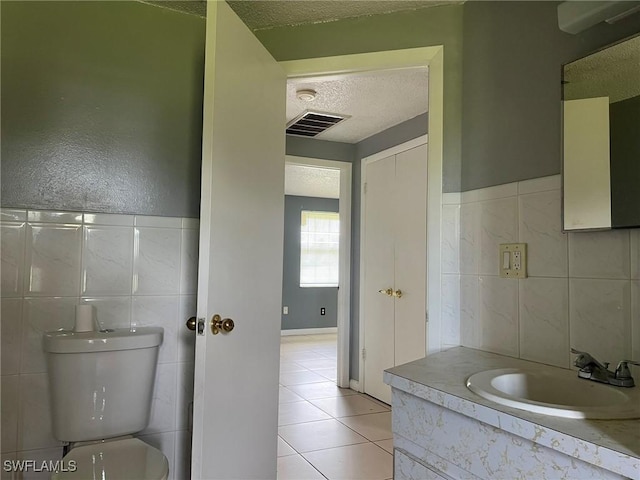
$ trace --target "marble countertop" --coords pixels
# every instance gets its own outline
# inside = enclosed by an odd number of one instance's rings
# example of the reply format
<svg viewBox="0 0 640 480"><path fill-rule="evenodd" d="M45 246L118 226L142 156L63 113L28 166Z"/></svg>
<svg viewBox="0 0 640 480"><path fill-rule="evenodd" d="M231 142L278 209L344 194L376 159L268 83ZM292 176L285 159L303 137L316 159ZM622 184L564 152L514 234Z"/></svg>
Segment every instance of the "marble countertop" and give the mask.
<svg viewBox="0 0 640 480"><path fill-rule="evenodd" d="M384 382L393 387L431 402L560 452L633 479L640 479L640 419L630 420L579 420L538 414L500 405L480 397L465 387L468 376L481 371L502 368L520 368L534 371L559 368L463 347L457 347L384 371Z"/></svg>

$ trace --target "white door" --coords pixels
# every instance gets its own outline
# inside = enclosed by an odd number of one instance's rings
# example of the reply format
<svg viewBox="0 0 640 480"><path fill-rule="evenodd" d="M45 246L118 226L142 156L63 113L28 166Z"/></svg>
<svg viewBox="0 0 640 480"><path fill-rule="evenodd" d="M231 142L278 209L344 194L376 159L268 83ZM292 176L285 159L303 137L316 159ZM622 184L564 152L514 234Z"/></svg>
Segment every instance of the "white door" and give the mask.
<svg viewBox="0 0 640 480"><path fill-rule="evenodd" d="M281 287L282 283L285 117L286 78L280 67L224 1L208 1L207 12L200 240L197 317L200 323L204 319L204 332L196 334L193 428L192 477L199 479L267 479L276 477ZM210 323L215 314L234 320L235 328L227 333L212 334Z"/></svg>
<svg viewBox="0 0 640 480"><path fill-rule="evenodd" d="M366 188L364 199L364 252L362 265L364 280L363 302L364 342L364 392L387 403L391 401L390 388L382 382L382 370L424 357L426 350L426 325L427 225L427 145L423 145L367 164L365 168Z"/></svg>
<svg viewBox="0 0 640 480"><path fill-rule="evenodd" d="M394 284L394 243L393 230L395 183L393 179L395 175L395 155L374 162L366 166L365 214L364 225L364 252L362 265L364 281L364 293L362 319L365 323L364 334L364 354L362 360L364 364L364 392L390 404L390 388L382 382L383 369L394 366L394 301L392 295Z"/></svg>
<svg viewBox="0 0 640 480"><path fill-rule="evenodd" d="M395 180L396 190L394 215L395 219L395 287L402 292L402 297L395 297L394 303L395 307L394 365L400 365L424 357L426 353L427 253L427 144L399 153L396 157L396 171Z"/></svg>

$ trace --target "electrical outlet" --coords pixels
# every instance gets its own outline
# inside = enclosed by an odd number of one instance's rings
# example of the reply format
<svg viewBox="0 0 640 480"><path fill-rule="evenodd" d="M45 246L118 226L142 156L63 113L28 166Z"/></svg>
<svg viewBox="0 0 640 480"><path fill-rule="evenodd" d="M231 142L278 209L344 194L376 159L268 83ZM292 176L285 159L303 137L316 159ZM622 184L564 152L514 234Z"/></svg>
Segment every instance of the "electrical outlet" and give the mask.
<svg viewBox="0 0 640 480"><path fill-rule="evenodd" d="M288 315L289 311L289 310L288 306L283 306L283 313L284 315Z"/></svg>
<svg viewBox="0 0 640 480"><path fill-rule="evenodd" d="M499 244L499 254L500 276L504 278L527 278L526 259L526 243L518 243L516 244Z"/></svg>
<svg viewBox="0 0 640 480"><path fill-rule="evenodd" d="M321 307L320 312L320 314L324 316L326 313L326 309L325 307Z"/></svg>

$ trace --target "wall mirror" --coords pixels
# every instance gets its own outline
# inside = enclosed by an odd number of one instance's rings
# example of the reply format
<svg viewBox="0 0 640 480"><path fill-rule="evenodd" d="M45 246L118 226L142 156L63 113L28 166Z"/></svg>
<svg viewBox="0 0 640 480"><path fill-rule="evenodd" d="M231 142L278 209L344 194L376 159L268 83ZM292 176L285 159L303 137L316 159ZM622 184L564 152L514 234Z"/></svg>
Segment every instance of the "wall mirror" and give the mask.
<svg viewBox="0 0 640 480"><path fill-rule="evenodd" d="M563 66L563 229L566 231L640 227L640 34Z"/></svg>

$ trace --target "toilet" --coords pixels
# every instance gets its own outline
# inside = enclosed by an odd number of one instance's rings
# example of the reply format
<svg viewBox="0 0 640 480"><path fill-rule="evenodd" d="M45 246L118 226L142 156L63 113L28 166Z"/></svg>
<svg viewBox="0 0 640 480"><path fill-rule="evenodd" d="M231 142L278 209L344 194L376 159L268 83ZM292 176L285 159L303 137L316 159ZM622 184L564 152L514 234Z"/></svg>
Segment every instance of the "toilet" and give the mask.
<svg viewBox="0 0 640 480"><path fill-rule="evenodd" d="M63 459L61 470L51 477L58 480L100 479L107 480L167 480L169 471L167 458L159 450L132 436L148 426L158 353L163 337L163 329L158 327L137 327L130 329L112 329L97 331L87 327L81 331L57 331L45 333L43 341L47 360L50 386L53 436L60 441L69 442L70 449Z"/></svg>

